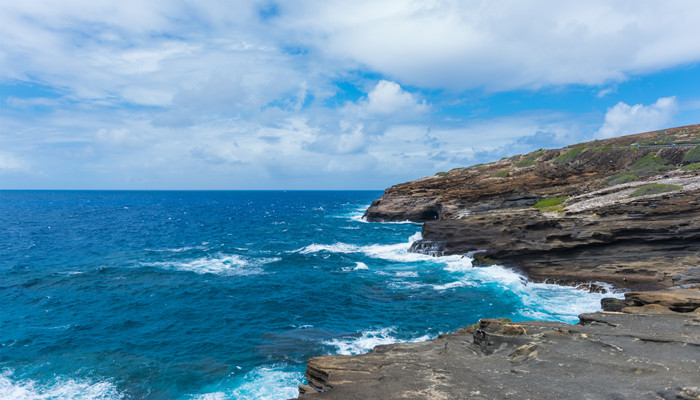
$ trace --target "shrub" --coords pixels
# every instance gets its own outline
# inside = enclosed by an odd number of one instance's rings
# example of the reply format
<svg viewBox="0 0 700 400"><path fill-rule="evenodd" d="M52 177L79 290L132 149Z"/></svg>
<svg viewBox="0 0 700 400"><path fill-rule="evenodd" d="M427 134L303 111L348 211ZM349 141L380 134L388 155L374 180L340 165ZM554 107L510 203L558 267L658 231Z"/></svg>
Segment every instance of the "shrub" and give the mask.
<svg viewBox="0 0 700 400"><path fill-rule="evenodd" d="M508 177L510 174L511 173L507 170L500 170L493 175L493 177L502 178Z"/></svg>
<svg viewBox="0 0 700 400"><path fill-rule="evenodd" d="M649 195L657 194L679 190L683 189L683 187L679 185L667 184L647 184L637 189L630 194L629 197L637 197Z"/></svg>
<svg viewBox="0 0 700 400"><path fill-rule="evenodd" d="M461 334L474 334L477 329L479 329L479 325L480 324L476 323L458 329L456 333Z"/></svg>
<svg viewBox="0 0 700 400"><path fill-rule="evenodd" d="M536 161L529 159L523 159L518 162L514 164L515 167L520 168L528 167L536 164Z"/></svg>
<svg viewBox="0 0 700 400"><path fill-rule="evenodd" d="M700 145L694 147L686 153L683 159L683 162L692 163L700 162Z"/></svg>
<svg viewBox="0 0 700 400"><path fill-rule="evenodd" d="M668 160L662 157L656 155L652 153L651 152L630 166L630 171L637 173L635 175L649 175L669 170L674 168L673 166L668 164Z"/></svg>
<svg viewBox="0 0 700 400"><path fill-rule="evenodd" d="M442 171L441 172L437 172L435 175L442 177L448 175L448 172Z"/></svg>
<svg viewBox="0 0 700 400"><path fill-rule="evenodd" d="M623 172L619 174L611 176L603 180L602 183L612 186L615 185L630 182L637 181L639 178L635 175Z"/></svg>
<svg viewBox="0 0 700 400"><path fill-rule="evenodd" d="M563 209L562 203L569 197L568 196L560 197L554 198L544 199L538 202L531 207L544 210L549 210L553 211Z"/></svg>
<svg viewBox="0 0 700 400"><path fill-rule="evenodd" d="M554 159L554 163L559 164L567 164L575 160L587 147L585 146L576 146L567 152L561 155Z"/></svg>
<svg viewBox="0 0 700 400"><path fill-rule="evenodd" d="M685 171L694 171L700 169L700 163L693 163L682 167L681 169Z"/></svg>

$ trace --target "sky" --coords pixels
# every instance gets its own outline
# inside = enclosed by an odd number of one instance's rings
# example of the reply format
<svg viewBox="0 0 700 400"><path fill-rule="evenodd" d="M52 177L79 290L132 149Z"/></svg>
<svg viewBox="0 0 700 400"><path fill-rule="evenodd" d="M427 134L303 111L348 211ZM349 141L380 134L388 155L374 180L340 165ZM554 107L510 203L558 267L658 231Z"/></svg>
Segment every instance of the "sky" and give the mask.
<svg viewBox="0 0 700 400"><path fill-rule="evenodd" d="M479 1L311 0L214 1L210 0L10 0L0 2L0 189L235 190L378 189L444 171L545 148L555 148L595 139L700 123L700 2L693 0L584 0Z"/></svg>

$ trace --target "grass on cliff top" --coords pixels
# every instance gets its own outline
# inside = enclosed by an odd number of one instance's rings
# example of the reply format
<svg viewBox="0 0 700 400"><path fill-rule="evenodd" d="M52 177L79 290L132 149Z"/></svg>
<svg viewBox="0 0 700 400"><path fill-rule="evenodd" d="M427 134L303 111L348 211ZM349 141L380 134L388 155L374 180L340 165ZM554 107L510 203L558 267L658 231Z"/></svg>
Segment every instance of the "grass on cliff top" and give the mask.
<svg viewBox="0 0 700 400"><path fill-rule="evenodd" d="M683 189L683 187L679 185L667 184L649 184L642 186L631 193L628 197L637 197L649 195L657 194L679 190Z"/></svg>
<svg viewBox="0 0 700 400"><path fill-rule="evenodd" d="M668 161L664 158L656 155L652 153L650 153L645 156L630 166L630 171L637 175L650 175L661 172L669 170L674 169L674 166L670 165Z"/></svg>
<svg viewBox="0 0 700 400"><path fill-rule="evenodd" d="M611 176L603 180L602 183L608 185L613 186L619 184L631 182L636 181L639 179L636 175L624 172Z"/></svg>
<svg viewBox="0 0 700 400"><path fill-rule="evenodd" d="M700 162L700 145L694 147L689 151L686 153L683 159L683 162L695 163Z"/></svg>
<svg viewBox="0 0 700 400"><path fill-rule="evenodd" d="M569 196L563 196L565 197L550 198L541 200L531 207L547 211L558 211L564 208L563 203Z"/></svg>
<svg viewBox="0 0 700 400"><path fill-rule="evenodd" d="M700 163L693 163L682 167L681 169L685 171L694 171L700 169Z"/></svg>
<svg viewBox="0 0 700 400"><path fill-rule="evenodd" d="M567 152L555 158L553 162L557 164L567 164L575 160L588 146L580 145L582 146L576 146Z"/></svg>
<svg viewBox="0 0 700 400"><path fill-rule="evenodd" d="M522 168L531 166L536 164L536 162L535 160L524 158L513 165L517 168Z"/></svg>

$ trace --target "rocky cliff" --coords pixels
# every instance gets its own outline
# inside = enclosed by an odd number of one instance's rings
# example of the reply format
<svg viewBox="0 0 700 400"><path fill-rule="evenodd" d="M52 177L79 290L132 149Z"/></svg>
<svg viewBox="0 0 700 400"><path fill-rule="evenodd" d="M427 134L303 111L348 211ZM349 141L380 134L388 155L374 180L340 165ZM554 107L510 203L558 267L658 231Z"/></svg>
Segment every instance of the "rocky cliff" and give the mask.
<svg viewBox="0 0 700 400"><path fill-rule="evenodd" d="M412 251L436 255L471 254L476 266L496 263L518 269L533 280L600 289L594 282L601 281L630 289L624 300L604 299L603 312L581 315L579 325L544 322L509 323L483 319L479 325L427 342L376 347L370 354L355 356L326 356L310 360L307 367L308 385L300 386L300 398L320 399L420 399L565 399L700 399L700 124L581 144L554 150L543 150L466 168L459 168L389 188L364 214L369 221L424 221L422 239L412 245Z"/></svg>
<svg viewBox="0 0 700 400"><path fill-rule="evenodd" d="M371 221L410 220L424 222L422 240L414 244L413 250L437 255L474 253L476 263L497 263L520 269L533 280L548 280L564 283L603 281L634 288L657 288L673 286L677 280L688 280L684 272L700 264L700 148L700 125L691 126L585 143L556 150L542 150L467 168L461 168L391 187L366 210L365 217Z"/></svg>

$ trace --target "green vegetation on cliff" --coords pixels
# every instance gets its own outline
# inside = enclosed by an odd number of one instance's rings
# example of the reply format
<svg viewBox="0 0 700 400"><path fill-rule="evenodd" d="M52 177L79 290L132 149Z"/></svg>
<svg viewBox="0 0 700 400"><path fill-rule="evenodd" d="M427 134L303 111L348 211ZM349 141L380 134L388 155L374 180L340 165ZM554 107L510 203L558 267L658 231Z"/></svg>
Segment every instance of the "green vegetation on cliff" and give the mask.
<svg viewBox="0 0 700 400"><path fill-rule="evenodd" d="M648 184L641 187L632 192L628 197L637 197L656 194L664 193L683 189L683 187L679 185L667 184L660 184L656 183L654 184Z"/></svg>
<svg viewBox="0 0 700 400"><path fill-rule="evenodd" d="M689 151L686 154L683 159L684 164L685 163L693 163L700 162L700 145L694 147Z"/></svg>
<svg viewBox="0 0 700 400"><path fill-rule="evenodd" d="M551 198L541 200L531 207L547 211L557 211L563 209L562 203L569 197L565 196L563 197Z"/></svg>
<svg viewBox="0 0 700 400"><path fill-rule="evenodd" d="M567 164L575 160L588 146L583 145L579 145L572 148L567 152L554 159L554 163L559 164Z"/></svg>
<svg viewBox="0 0 700 400"><path fill-rule="evenodd" d="M656 155L652 153L649 153L630 166L630 171L638 175L652 175L656 173L663 172L669 170L674 169L674 166L670 165L668 161L664 158Z"/></svg>
<svg viewBox="0 0 700 400"><path fill-rule="evenodd" d="M681 168L682 170L687 171L694 171L700 169L700 163L691 163L693 164L689 164Z"/></svg>
<svg viewBox="0 0 700 400"><path fill-rule="evenodd" d="M602 183L612 186L619 184L631 182L639 180L638 176L628 173L624 172L619 174L614 175L603 180Z"/></svg>

